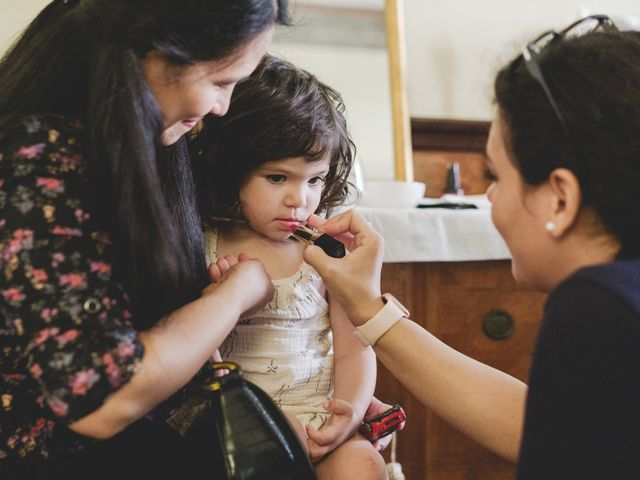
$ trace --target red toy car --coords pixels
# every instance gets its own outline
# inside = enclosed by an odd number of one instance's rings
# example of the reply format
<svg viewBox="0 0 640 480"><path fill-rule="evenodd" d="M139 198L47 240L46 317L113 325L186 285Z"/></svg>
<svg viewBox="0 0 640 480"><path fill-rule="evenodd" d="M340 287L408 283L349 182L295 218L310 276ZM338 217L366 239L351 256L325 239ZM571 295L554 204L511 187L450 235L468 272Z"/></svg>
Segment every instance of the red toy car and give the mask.
<svg viewBox="0 0 640 480"><path fill-rule="evenodd" d="M391 408L379 415L363 422L357 431L371 441L374 441L385 436L390 434L397 429L400 424L406 420L406 415L402 408L396 404Z"/></svg>

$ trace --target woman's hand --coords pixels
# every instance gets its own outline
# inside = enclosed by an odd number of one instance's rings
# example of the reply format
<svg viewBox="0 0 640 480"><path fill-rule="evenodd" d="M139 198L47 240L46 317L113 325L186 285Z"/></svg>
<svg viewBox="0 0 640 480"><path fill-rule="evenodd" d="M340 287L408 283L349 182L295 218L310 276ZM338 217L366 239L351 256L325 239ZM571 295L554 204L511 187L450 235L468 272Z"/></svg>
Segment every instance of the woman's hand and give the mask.
<svg viewBox="0 0 640 480"><path fill-rule="evenodd" d="M357 428L358 422L352 405L348 402L335 398L322 405L331 415L323 426L317 430L307 423L306 428L308 439L309 458L314 462L318 461L328 454L353 435Z"/></svg>
<svg viewBox="0 0 640 480"><path fill-rule="evenodd" d="M238 256L227 255L209 266L209 272L212 282L203 292L203 296L219 288L230 287L237 292L232 299L237 300L244 306L242 315L248 315L261 309L272 299L275 292L272 282L261 262L245 254L242 253Z"/></svg>
<svg viewBox="0 0 640 480"><path fill-rule="evenodd" d="M383 239L361 216L352 209L326 221L313 214L307 221L320 231L335 237L344 243L349 252L345 257L338 259L327 256L319 247L307 246L304 256L306 262L315 268L322 277L331 296L339 302L346 312L351 322L356 326L364 323L376 314L383 306L380 290L380 280L383 252Z"/></svg>

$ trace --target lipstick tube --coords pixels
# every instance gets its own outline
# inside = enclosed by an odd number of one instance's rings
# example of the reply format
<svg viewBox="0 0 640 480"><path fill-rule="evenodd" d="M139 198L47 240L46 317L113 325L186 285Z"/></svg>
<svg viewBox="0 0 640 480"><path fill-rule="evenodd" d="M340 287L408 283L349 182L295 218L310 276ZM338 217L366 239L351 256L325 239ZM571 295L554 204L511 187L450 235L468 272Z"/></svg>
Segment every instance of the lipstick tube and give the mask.
<svg viewBox="0 0 640 480"><path fill-rule="evenodd" d="M301 225L297 227L292 227L292 237L305 243L318 246L328 255L335 258L341 258L345 256L346 250L343 243L328 235L319 232L310 228L306 225Z"/></svg>

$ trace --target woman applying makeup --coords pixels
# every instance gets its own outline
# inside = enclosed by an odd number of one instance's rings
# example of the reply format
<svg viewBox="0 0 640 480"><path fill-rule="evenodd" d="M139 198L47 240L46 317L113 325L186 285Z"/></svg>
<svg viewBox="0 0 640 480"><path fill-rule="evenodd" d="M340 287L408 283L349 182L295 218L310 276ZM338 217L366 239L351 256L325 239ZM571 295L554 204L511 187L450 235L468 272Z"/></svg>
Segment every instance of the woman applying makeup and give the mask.
<svg viewBox="0 0 640 480"><path fill-rule="evenodd" d="M521 285L549 293L534 353L528 385L455 351L412 322L392 298L380 298L380 273L383 239L355 212L348 212L321 225L321 230L350 244L352 252L343 259L331 259L314 247L307 247L305 258L321 274L330 293L338 299L352 321L374 347L377 356L398 379L430 409L486 447L518 464L518 479L637 478L640 473L640 415L637 407L640 397L640 231L636 209L640 189L640 33L618 31L608 18L596 15L562 31L543 34L498 73L495 83L496 113L487 143L488 167L495 178L487 193L492 205L492 219L511 251L513 276Z"/></svg>

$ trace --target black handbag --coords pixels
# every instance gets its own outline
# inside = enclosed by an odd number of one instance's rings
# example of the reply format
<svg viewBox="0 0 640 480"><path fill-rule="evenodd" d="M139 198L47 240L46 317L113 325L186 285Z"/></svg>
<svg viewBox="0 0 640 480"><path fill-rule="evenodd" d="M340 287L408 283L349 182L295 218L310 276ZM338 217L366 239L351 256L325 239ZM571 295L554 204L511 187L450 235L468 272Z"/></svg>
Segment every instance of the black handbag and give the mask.
<svg viewBox="0 0 640 480"><path fill-rule="evenodd" d="M212 376L200 384L193 393L191 404L173 419L174 427L178 429L201 458L210 458L212 469L208 478L226 478L230 480L252 480L274 478L285 480L300 480L315 479L314 470L294 431L283 413L266 393L254 384L242 377L240 366L232 361L213 364L214 371L225 373L220 376Z"/></svg>

